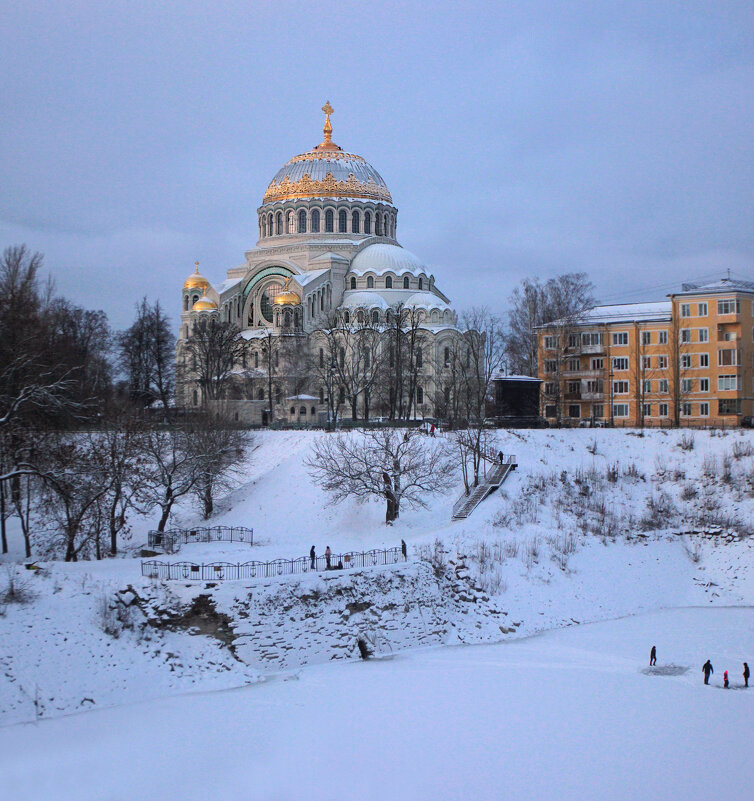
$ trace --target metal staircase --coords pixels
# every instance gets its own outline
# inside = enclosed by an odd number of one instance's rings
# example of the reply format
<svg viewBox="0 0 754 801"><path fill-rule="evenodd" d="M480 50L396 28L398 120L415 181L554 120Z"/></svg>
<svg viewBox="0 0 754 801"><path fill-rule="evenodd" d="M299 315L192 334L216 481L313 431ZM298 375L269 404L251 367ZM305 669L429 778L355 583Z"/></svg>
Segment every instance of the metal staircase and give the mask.
<svg viewBox="0 0 754 801"><path fill-rule="evenodd" d="M463 494L454 505L452 513L452 520L465 519L474 511L479 504L500 486L517 466L515 455L503 456L502 464L498 455L494 454L491 449L487 448L482 451L482 458L493 463L493 468L489 470L480 484L471 491L469 495Z"/></svg>

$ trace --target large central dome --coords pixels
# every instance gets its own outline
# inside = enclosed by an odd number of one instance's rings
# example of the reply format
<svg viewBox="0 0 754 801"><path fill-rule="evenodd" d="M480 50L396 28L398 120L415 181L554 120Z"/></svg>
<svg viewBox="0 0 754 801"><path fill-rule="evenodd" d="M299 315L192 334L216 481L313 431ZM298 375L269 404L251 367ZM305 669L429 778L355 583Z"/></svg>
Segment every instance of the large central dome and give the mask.
<svg viewBox="0 0 754 801"><path fill-rule="evenodd" d="M332 141L332 126L330 120L332 108L328 102L323 108L326 115L324 130L324 141L309 151L291 158L276 174L265 192L263 203L313 197L368 199L392 203L391 195L382 177L362 156L345 152Z"/></svg>

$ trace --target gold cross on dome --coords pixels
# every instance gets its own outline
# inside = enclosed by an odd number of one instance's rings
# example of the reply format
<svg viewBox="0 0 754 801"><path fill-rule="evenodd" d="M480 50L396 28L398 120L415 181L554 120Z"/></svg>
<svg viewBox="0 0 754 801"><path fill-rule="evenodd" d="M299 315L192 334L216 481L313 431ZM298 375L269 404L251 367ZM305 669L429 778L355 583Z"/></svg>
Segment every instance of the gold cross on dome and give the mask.
<svg viewBox="0 0 754 801"><path fill-rule="evenodd" d="M324 136L324 140L323 144L327 144L331 142L332 138L332 125L330 121L330 114L334 113L334 110L328 100L321 110L326 114L326 118L323 130Z"/></svg>
<svg viewBox="0 0 754 801"><path fill-rule="evenodd" d="M199 262L197 261L195 261L195 273L199 274L198 273Z"/></svg>

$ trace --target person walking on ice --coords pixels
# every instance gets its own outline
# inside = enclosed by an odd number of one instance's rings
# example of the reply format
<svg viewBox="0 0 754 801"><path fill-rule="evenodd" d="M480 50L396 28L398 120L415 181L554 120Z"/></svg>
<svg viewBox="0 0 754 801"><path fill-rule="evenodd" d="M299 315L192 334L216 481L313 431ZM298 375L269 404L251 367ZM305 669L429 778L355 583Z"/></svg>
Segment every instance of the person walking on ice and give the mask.
<svg viewBox="0 0 754 801"><path fill-rule="evenodd" d="M316 546L312 545L310 551L310 553L311 569L314 570L316 566L315 563L316 556L315 551L315 547Z"/></svg>
<svg viewBox="0 0 754 801"><path fill-rule="evenodd" d="M743 669L744 686L748 689L748 682L750 675L749 667L746 661L743 663L744 671Z"/></svg>
<svg viewBox="0 0 754 801"><path fill-rule="evenodd" d="M656 647L654 644L651 649L650 656L650 660L649 665L651 666L655 666L656 664Z"/></svg>
<svg viewBox="0 0 754 801"><path fill-rule="evenodd" d="M709 679L710 675L714 673L713 667L709 659L705 663L702 668L704 675L704 684L707 685L709 684Z"/></svg>
<svg viewBox="0 0 754 801"><path fill-rule="evenodd" d="M728 670L724 671L724 688L729 688L729 685Z"/></svg>

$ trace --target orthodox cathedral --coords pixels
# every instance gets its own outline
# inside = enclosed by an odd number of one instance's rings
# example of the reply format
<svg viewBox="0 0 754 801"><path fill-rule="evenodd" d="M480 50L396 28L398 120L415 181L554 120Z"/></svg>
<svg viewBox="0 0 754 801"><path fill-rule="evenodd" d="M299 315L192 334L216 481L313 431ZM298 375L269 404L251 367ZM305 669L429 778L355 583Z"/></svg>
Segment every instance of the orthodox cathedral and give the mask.
<svg viewBox="0 0 754 801"><path fill-rule="evenodd" d="M284 366L276 355L274 382L263 349L271 336L296 338L308 352L311 365L323 366L322 326L370 326L375 330L386 330L396 310L409 310L419 325L424 353L419 355L416 379L412 386L413 416L435 415L442 369L449 367L451 345L458 334L458 318L426 264L399 244L396 237L398 211L383 177L363 157L346 151L333 141L329 102L322 109L325 114L323 141L307 152L294 156L273 176L258 210L258 239L256 247L246 252L244 264L227 270L227 279L214 286L199 273L199 264L183 285L181 323L177 348L179 372L179 401L188 406L201 404L201 390L185 355L185 345L197 321L208 315L237 326L248 345L227 402L236 419L255 424L266 424L272 420L301 423L321 421L330 411L330 396L337 388L328 386L324 370L309 370L303 387L295 365ZM345 403L341 414L348 418L355 407ZM380 415L379 406L372 404L371 416Z"/></svg>

